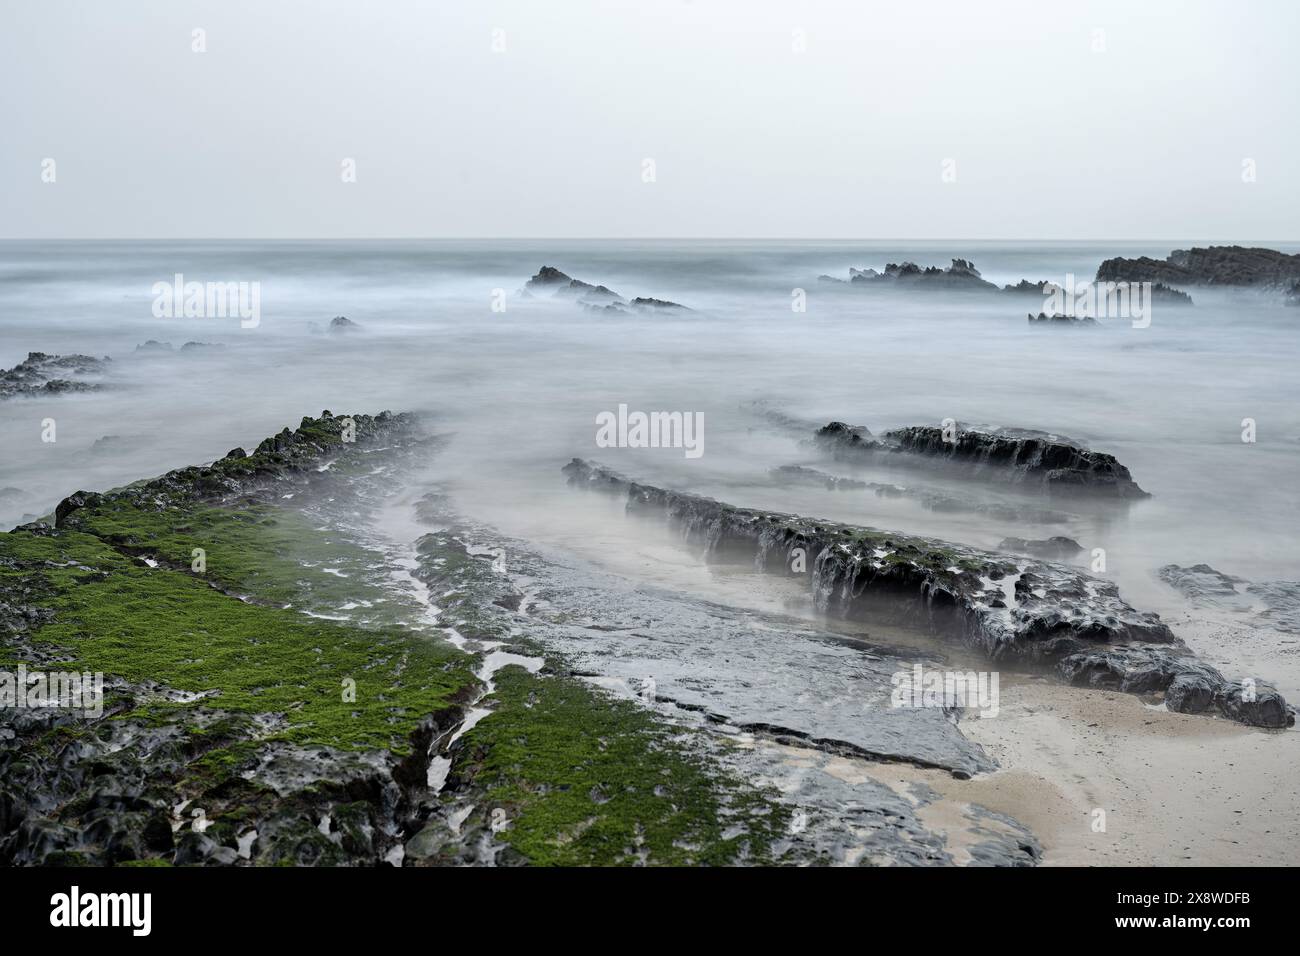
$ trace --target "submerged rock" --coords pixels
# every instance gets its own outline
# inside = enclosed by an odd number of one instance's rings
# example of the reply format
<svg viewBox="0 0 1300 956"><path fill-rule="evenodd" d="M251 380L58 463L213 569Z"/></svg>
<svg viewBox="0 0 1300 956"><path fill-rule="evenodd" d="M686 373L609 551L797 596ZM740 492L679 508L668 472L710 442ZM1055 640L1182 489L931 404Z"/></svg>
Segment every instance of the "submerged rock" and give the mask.
<svg viewBox="0 0 1300 956"><path fill-rule="evenodd" d="M1225 598L1240 598L1236 585L1247 582L1242 579L1225 574L1203 563L1188 567L1184 567L1174 564L1165 565L1158 570L1158 576L1165 582L1193 601L1204 602L1218 602Z"/></svg>
<svg viewBox="0 0 1300 956"><path fill-rule="evenodd" d="M921 626L979 649L992 660L1046 666L1072 682L1108 668L1122 688L1147 693L1165 691L1177 678L1199 676L1212 686L1210 704L1226 716L1262 726L1285 726L1292 719L1279 694L1263 684L1254 687L1260 706L1240 706L1231 683L1195 657L1155 614L1138 612L1120 598L1116 585L1054 564L1013 560L999 554L912 536L791 515L734 507L707 498L637 483L594 463L575 459L563 468L570 484L625 496L629 512L651 512L663 516L711 559L754 564L757 569L790 575L807 574L814 604L819 611L864 619ZM1153 673L1139 682L1130 649L1136 645ZM1177 705L1193 709L1198 701L1187 695Z"/></svg>
<svg viewBox="0 0 1300 956"><path fill-rule="evenodd" d="M950 435L942 426L909 426L874 436L864 427L832 422L816 432L815 442L840 460L906 464L909 457L918 456L955 465L977 477L1058 492L1083 493L1119 499L1142 499L1150 496L1132 480L1129 470L1108 454L1089 450L1080 443L1064 436L1029 429L999 428L954 423Z"/></svg>
<svg viewBox="0 0 1300 956"><path fill-rule="evenodd" d="M1050 560L1064 560L1075 556L1084 549L1073 539L1063 536L1053 536L1043 540L1029 540L1013 537L1004 538L998 545L998 549L1023 553Z"/></svg>
<svg viewBox="0 0 1300 956"><path fill-rule="evenodd" d="M1063 512L1003 502L981 500L974 497L922 486L908 486L882 482L866 481L830 474L813 468L797 465L786 465L771 469L772 479L782 483L797 483L822 486L830 490L847 491L870 491L880 498L905 498L914 500L927 509L938 513L978 513L1009 522L1041 524L1059 524L1068 522L1072 516Z"/></svg>

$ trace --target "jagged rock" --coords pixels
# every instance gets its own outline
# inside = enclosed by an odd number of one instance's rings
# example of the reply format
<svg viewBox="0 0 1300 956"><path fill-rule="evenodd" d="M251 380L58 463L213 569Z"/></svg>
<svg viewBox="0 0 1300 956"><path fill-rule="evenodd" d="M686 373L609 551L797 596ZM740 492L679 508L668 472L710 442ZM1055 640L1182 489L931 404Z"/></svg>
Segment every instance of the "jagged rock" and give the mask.
<svg viewBox="0 0 1300 956"><path fill-rule="evenodd" d="M977 477L1040 488L1052 492L1075 492L1122 499L1137 499L1149 497L1132 479L1129 471L1111 455L1086 449L1078 442L1067 437L1034 430L953 424L953 441L945 440L945 429L940 426L911 426L890 431L876 437L863 427L833 421L814 434L815 443L840 460L872 460L906 464L911 456L922 456L961 467Z"/></svg>
<svg viewBox="0 0 1300 956"><path fill-rule="evenodd" d="M329 333L344 333L359 330L361 327L356 323L343 316L336 316L331 321L328 328Z"/></svg>
<svg viewBox="0 0 1300 956"><path fill-rule="evenodd" d="M955 258L947 269L932 267L923 268L911 262L887 263L883 274L871 269L850 269L850 283L860 285L956 290L997 291L997 286L983 279L973 264L966 259Z"/></svg>
<svg viewBox="0 0 1300 956"><path fill-rule="evenodd" d="M571 277L552 266L543 266L525 285L521 292L529 296L544 295L560 299L573 299L588 312L606 315L626 315L636 312L667 310L678 310L689 311L685 306L670 301L646 297L638 297L629 301L605 285L596 285Z"/></svg>
<svg viewBox="0 0 1300 956"><path fill-rule="evenodd" d="M997 545L998 549L1028 554L1049 560L1065 560L1073 557L1084 549L1075 540L1064 536L1053 536L1047 539L1031 540L1014 537L1005 538Z"/></svg>
<svg viewBox="0 0 1300 956"><path fill-rule="evenodd" d="M1100 281L1127 282L1149 281L1178 286L1189 285L1212 285L1284 290L1300 277L1300 254L1289 254L1265 248L1234 246L1212 246L1207 248L1195 247L1189 250L1176 250L1163 260L1141 257L1132 259L1120 257L1105 260L1098 269L1096 278Z"/></svg>
<svg viewBox="0 0 1300 956"><path fill-rule="evenodd" d="M53 355L41 352L30 352L25 360L11 369L0 371L0 399L23 396L47 395L98 390L101 384L81 380L82 376L100 375L105 372L110 361L107 357L100 359L85 355Z"/></svg>
<svg viewBox="0 0 1300 956"><path fill-rule="evenodd" d="M1196 674L1213 684L1215 704L1225 716L1262 726L1284 726L1292 720L1284 701L1270 688L1248 705L1234 698L1231 683L1195 657L1155 614L1138 612L1121 599L1115 584L1055 564L1010 560L1006 556L953 544L797 516L736 507L698 496L637 483L594 463L574 458L563 470L571 485L625 496L629 511L658 513L713 559L752 563L757 569L790 575L807 572L814 604L820 611L873 620L919 625L978 649L994 660L1052 667L1068 680L1144 693L1164 692L1177 678L1186 677L1180 691L1188 707L1197 699L1187 685ZM805 572L796 571L796 557L806 564Z"/></svg>
<svg viewBox="0 0 1300 956"><path fill-rule="evenodd" d="M139 353L143 352L147 353L152 352L169 352L173 351L173 345L169 342L162 342L151 339L137 346L135 352Z"/></svg>
<svg viewBox="0 0 1300 956"><path fill-rule="evenodd" d="M542 266L537 274L527 281L524 288L532 293L543 292L551 295L560 287L567 286L573 281L570 276L551 266Z"/></svg>

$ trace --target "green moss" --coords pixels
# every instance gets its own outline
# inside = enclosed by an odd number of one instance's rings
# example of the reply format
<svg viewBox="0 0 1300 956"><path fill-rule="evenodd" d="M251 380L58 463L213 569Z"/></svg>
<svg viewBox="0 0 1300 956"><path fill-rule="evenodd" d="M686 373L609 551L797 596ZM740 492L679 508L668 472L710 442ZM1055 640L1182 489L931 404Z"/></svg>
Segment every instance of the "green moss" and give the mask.
<svg viewBox="0 0 1300 956"><path fill-rule="evenodd" d="M15 532L0 535L0 580L20 574L19 564L51 586L46 604L56 616L36 634L36 639L72 653L72 667L122 676L132 682L154 681L176 690L207 695L201 703L234 714L281 714L284 725L262 738L349 748L385 748L405 753L409 734L423 716L453 705L474 683L470 658L448 646L395 629L362 629L307 617L292 611L252 604L224 594L188 572L149 568L88 533L68 532L49 537ZM355 681L355 701L344 700L344 680Z"/></svg>
<svg viewBox="0 0 1300 956"><path fill-rule="evenodd" d="M466 755L459 759L455 770L486 790L487 807L502 809L509 824L496 835L535 865L695 864L715 865L769 861L772 841L788 824L789 810L768 795L740 783L689 746L689 736L633 702L616 700L574 679L531 675L519 667L508 667L496 675L495 710L465 737Z"/></svg>
<svg viewBox="0 0 1300 956"><path fill-rule="evenodd" d="M319 612L329 612L360 598L395 604L392 593L373 580L380 558L338 535L317 529L304 515L290 509L261 505L250 505L237 509L189 502L173 502L164 509L146 507L125 498L109 499L77 513L78 528L130 552L149 556L170 567L194 574L195 549L202 549L206 567L200 574L205 580L224 589L255 597L259 602L302 607ZM388 620L396 620L408 607L393 607Z"/></svg>

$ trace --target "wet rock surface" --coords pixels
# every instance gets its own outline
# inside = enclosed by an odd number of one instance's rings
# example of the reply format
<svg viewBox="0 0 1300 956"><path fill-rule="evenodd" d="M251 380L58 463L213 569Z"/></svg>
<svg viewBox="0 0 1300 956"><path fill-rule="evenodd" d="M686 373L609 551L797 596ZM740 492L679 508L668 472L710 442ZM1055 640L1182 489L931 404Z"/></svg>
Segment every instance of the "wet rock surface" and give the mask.
<svg viewBox="0 0 1300 956"><path fill-rule="evenodd" d="M1091 675L1105 673L1118 689L1147 693L1165 692L1176 681L1198 679L1213 690L1208 703L1184 694L1169 703L1195 713L1212 707L1227 717L1262 726L1286 726L1292 717L1274 689L1257 683L1256 700L1239 707L1234 696L1241 689L1196 658L1155 614L1139 612L1124 602L1113 584L1063 567L921 538L796 516L735 507L702 497L638 483L594 463L575 459L563 469L571 485L625 497L629 512L659 514L714 560L748 563L761 570L792 576L802 560L815 607L828 613L867 620L909 622L982 651L992 660L1049 668L1071 682L1095 681Z"/></svg>
<svg viewBox="0 0 1300 956"><path fill-rule="evenodd" d="M108 371L110 360L81 354L57 355L31 351L25 359L11 369L0 370L0 399L56 395L66 393L94 391L102 387L101 379Z"/></svg>
<svg viewBox="0 0 1300 956"><path fill-rule="evenodd" d="M446 598L444 618L469 640L500 642L502 651L533 653L545 648L549 670L566 672L704 732L703 742L743 778L771 785L800 816L775 846L776 854L827 862L905 865L946 864L1033 865L1042 851L1024 825L974 804L963 807L961 833L939 834L923 823L919 813L938 796L919 787L904 796L870 777L872 764L899 762L942 769L962 778L994 769L994 761L961 734L959 720L980 719L971 713L941 708L893 708L889 701L893 674L946 663L933 655L827 631L800 620L713 603L630 581L568 554L543 553L459 518L443 496L430 496L423 511L426 519L446 527L423 538L418 576ZM474 761L471 734L450 747L451 770L443 794L471 832L482 814L473 794L460 794L464 764ZM428 840L422 835L414 851L426 855Z"/></svg>

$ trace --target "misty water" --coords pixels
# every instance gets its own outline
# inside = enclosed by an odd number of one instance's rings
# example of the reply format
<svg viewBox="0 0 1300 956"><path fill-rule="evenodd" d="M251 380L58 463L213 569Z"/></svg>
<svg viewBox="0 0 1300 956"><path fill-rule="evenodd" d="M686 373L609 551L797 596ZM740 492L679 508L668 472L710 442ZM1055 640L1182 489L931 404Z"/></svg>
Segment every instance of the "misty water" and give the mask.
<svg viewBox="0 0 1300 956"><path fill-rule="evenodd" d="M8 401L0 409L0 520L7 526L43 514L75 489L103 489L216 457L320 412L419 411L455 438L430 476L450 488L460 511L521 540L574 552L620 573L699 594L762 605L773 586L710 571L675 543L620 518L617 506L567 489L559 468L573 456L597 459L635 478L711 495L722 500L994 547L1004 537L1071 536L1087 549L1105 548L1106 571L1134 606L1168 613L1179 597L1154 576L1160 565L1205 563L1251 580L1300 579L1300 513L1294 479L1300 460L1297 312L1246 293L1193 289L1194 308L1155 305L1147 329L1120 317L1087 329L1041 328L1026 323L1033 298L835 286L816 278L906 260L945 267L953 256L971 259L989 281L1090 279L1103 259L1117 255L1167 255L1170 244L646 242L371 242L0 242L0 366L11 367L32 351L112 356L102 392ZM1052 430L1117 456L1151 497L1125 508L1071 502L1065 525L1026 525L979 514L928 512L914 500L775 483L769 469L795 463L819 465L796 431L777 424L764 410L817 423L840 420L879 430L944 420ZM622 404L633 410L703 413L703 455L691 460L679 449L597 448L596 417ZM155 318L152 287L178 273L189 281L260 282L260 324L244 329L237 318ZM623 294L680 301L692 311L619 317L587 312L573 302L520 297L521 286L544 264ZM857 478L960 489L941 475L860 472ZM182 353L134 352L146 340L213 343L226 347ZM342 336L322 331L339 314L362 327ZM40 440L47 417L57 422L57 442ZM1245 418L1256 421L1257 442L1241 441ZM792 311L794 289L807 292L807 312ZM1274 674L1282 691L1297 691L1288 675ZM491 309L497 289L505 293L505 312Z"/></svg>

